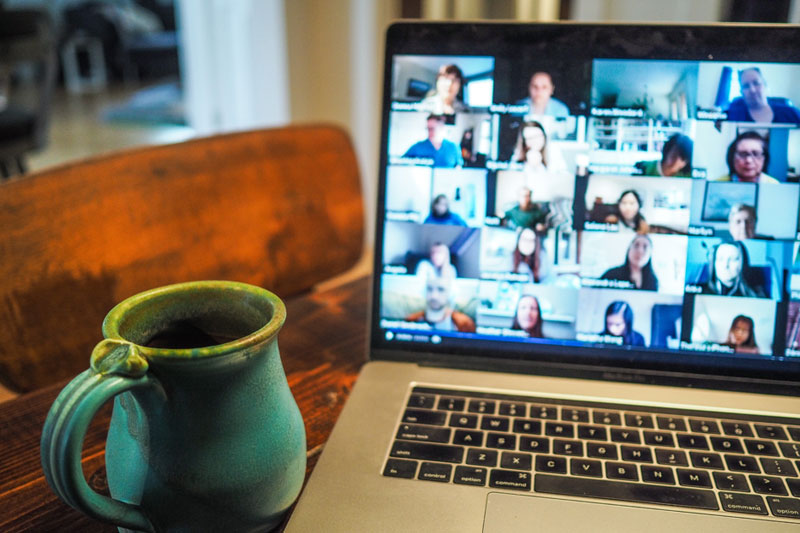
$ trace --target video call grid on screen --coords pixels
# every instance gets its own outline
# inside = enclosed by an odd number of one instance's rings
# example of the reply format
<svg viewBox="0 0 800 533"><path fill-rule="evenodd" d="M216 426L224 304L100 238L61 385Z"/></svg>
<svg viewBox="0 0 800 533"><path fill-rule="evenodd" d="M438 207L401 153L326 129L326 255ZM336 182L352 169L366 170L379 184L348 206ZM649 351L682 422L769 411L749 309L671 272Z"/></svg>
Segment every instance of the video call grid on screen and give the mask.
<svg viewBox="0 0 800 533"><path fill-rule="evenodd" d="M457 337L525 343L582 346L614 345L644 350L744 358L800 356L800 286L797 254L800 152L800 65L791 63L594 58L587 67L564 65L554 71L546 61L525 60L523 65L498 56L401 55L393 56L388 137L379 322L389 338L398 334L411 341L414 332L433 332L434 342Z"/></svg>

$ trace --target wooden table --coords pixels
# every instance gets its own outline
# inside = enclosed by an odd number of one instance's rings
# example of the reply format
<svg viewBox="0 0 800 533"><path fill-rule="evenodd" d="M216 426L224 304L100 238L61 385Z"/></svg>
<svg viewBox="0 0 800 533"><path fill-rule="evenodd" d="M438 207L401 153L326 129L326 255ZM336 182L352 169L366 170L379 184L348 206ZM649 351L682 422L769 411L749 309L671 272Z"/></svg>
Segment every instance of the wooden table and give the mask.
<svg viewBox="0 0 800 533"><path fill-rule="evenodd" d="M289 384L300 408L306 425L308 452L307 476L311 472L365 360L368 278L363 278L348 284L287 301L288 319L279 336L279 345ZM90 519L59 500L47 484L40 463L40 437L45 418L51 405L66 382L62 382L0 404L0 532L115 532L117 528ZM83 454L84 473L90 485L98 491L106 491L104 460L105 437L110 417L110 404L98 414L86 435Z"/></svg>

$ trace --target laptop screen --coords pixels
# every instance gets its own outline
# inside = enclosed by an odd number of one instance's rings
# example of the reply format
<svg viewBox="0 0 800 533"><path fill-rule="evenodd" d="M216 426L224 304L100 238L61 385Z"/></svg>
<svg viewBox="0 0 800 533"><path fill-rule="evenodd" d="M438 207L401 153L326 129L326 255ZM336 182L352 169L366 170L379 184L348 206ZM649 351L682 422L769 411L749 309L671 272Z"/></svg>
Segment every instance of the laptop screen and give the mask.
<svg viewBox="0 0 800 533"><path fill-rule="evenodd" d="M371 345L378 351L456 362L475 357L538 363L554 362L601 368L795 381L800 375L800 232L798 226L800 183L800 28L758 27L397 24L388 31L380 175L380 191Z"/></svg>

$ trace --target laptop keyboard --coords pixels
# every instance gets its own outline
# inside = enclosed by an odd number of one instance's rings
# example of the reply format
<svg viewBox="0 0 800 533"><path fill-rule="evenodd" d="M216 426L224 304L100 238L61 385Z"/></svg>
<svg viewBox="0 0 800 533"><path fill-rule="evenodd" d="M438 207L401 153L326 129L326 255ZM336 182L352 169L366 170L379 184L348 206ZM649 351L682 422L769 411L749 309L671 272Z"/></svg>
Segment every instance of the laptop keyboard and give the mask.
<svg viewBox="0 0 800 533"><path fill-rule="evenodd" d="M530 492L605 499L800 520L800 419L762 417L698 411L635 407L629 405L459 391L414 386L397 428L383 471L384 476Z"/></svg>

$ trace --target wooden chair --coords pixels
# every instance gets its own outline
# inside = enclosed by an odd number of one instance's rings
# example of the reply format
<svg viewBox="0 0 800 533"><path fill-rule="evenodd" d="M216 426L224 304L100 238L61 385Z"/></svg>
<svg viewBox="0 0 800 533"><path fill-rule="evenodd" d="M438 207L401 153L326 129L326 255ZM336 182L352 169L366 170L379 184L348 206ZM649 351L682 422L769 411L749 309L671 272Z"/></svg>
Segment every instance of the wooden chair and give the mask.
<svg viewBox="0 0 800 533"><path fill-rule="evenodd" d="M204 279L229 279L264 286L284 298L309 290L314 285L352 267L361 255L363 239L363 209L359 176L353 148L345 133L330 126L306 126L228 134L175 144L133 149L62 166L0 184L0 382L15 391L28 391L62 380L87 368L91 348L101 339L100 326L104 316L116 302L143 290L170 283Z"/></svg>

